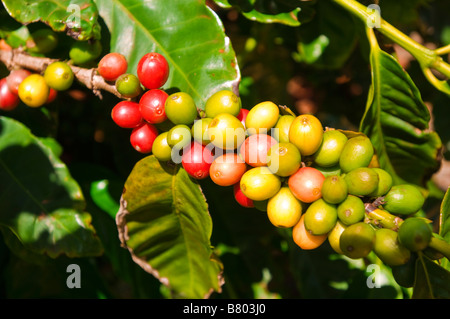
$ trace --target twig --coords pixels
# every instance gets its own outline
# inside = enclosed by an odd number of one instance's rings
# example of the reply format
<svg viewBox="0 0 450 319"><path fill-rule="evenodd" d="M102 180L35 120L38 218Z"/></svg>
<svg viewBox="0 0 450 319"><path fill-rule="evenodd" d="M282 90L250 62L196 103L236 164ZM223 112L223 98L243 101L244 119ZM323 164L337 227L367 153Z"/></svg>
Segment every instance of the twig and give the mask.
<svg viewBox="0 0 450 319"><path fill-rule="evenodd" d="M9 70L16 68L24 68L37 73L43 73L49 64L60 60L43 57L37 57L31 56L22 50L20 49L15 49L11 50L0 50L0 61L4 63ZM96 68L87 69L69 64L73 72L75 77L78 81L89 89L92 90L95 95L102 99L101 91L107 91L122 99L126 99L116 89L115 85L107 82L98 74Z"/></svg>

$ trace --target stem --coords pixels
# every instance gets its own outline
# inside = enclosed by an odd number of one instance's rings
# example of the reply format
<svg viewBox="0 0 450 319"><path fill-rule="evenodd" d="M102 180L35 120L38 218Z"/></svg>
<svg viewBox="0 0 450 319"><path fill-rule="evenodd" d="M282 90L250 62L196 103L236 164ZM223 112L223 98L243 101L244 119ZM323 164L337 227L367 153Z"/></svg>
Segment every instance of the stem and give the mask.
<svg viewBox="0 0 450 319"><path fill-rule="evenodd" d="M444 47L437 50L431 50L415 41L393 26L380 17L380 27L376 29L384 35L402 47L414 56L420 64L423 69L432 68L438 71L448 78L450 78L450 65L445 62L439 55L439 54L447 52L450 48ZM334 0L334 2L358 17L365 23L372 20L372 13L368 11L365 6L354 0Z"/></svg>
<svg viewBox="0 0 450 319"><path fill-rule="evenodd" d="M434 236L433 236L429 244L429 247L434 249L439 252L443 255L449 260L450 260L450 244L443 240Z"/></svg>
<svg viewBox="0 0 450 319"><path fill-rule="evenodd" d="M375 225L375 226L379 226L397 231L400 225L404 221L399 217L395 216L384 210L378 208L370 203L366 203L365 206L366 215L371 223Z"/></svg>
<svg viewBox="0 0 450 319"><path fill-rule="evenodd" d="M31 56L19 49L15 49L11 50L0 50L0 61L4 63L7 68L11 70L18 67L28 69L28 70L40 73L44 72L47 66L52 63L60 60L41 57L37 57ZM126 99L116 90L115 85L107 82L98 74L96 68L88 69L72 65L70 65L76 79L81 83L91 90L100 98L102 98L101 92L100 90L106 91L111 93L122 99Z"/></svg>

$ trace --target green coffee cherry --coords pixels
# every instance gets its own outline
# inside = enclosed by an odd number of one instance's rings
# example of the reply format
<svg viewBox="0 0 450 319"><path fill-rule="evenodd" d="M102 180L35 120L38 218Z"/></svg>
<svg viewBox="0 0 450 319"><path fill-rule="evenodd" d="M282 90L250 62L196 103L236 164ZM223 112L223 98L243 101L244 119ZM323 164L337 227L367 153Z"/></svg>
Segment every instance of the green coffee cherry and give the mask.
<svg viewBox="0 0 450 319"><path fill-rule="evenodd" d="M115 84L117 90L120 94L126 98L133 98L141 94L143 90L142 89L141 84L138 78L138 77L133 74L122 74L116 79Z"/></svg>
<svg viewBox="0 0 450 319"><path fill-rule="evenodd" d="M214 118L216 116L221 113L228 113L234 116L238 116L241 108L241 103L239 97L230 90L220 90L209 97L205 104L205 111L206 117L210 118Z"/></svg>
<svg viewBox="0 0 450 319"><path fill-rule="evenodd" d="M335 252L342 255L344 254L340 247L340 238L342 233L346 228L347 226L340 221L338 219L334 227L328 234L328 240L330 245Z"/></svg>
<svg viewBox="0 0 450 319"><path fill-rule="evenodd" d="M288 142L286 143L278 143L272 146L269 150L267 154L267 165L270 170L275 174L285 177L289 176L293 174L300 168L301 164L301 156L300 152L294 144Z"/></svg>
<svg viewBox="0 0 450 319"><path fill-rule="evenodd" d="M311 234L316 235L322 235L326 234L332 230L335 225L337 221L337 213L336 206L332 204L328 203L322 199L318 199L311 204L307 209L304 216L304 221L305 227Z"/></svg>
<svg viewBox="0 0 450 319"><path fill-rule="evenodd" d="M53 30L47 29L39 29L31 34L32 45L27 48L28 52L45 54L50 52L54 50L58 43L58 39L57 34ZM28 41L27 44L28 46Z"/></svg>
<svg viewBox="0 0 450 319"><path fill-rule="evenodd" d="M289 130L292 122L294 121L295 117L291 115L283 115L281 116L280 116L273 130L273 136L278 142L283 143L289 142Z"/></svg>
<svg viewBox="0 0 450 319"><path fill-rule="evenodd" d="M44 73L44 78L48 86L58 91L62 91L66 90L71 87L74 79L74 75L72 70L69 65L62 61L59 61L49 64Z"/></svg>
<svg viewBox="0 0 450 319"><path fill-rule="evenodd" d="M411 217L403 221L398 230L398 234L399 242L409 250L414 252L421 251L427 248L432 236L432 230L430 226L425 219L417 217Z"/></svg>
<svg viewBox="0 0 450 319"><path fill-rule="evenodd" d="M314 155L314 160L317 165L324 167L330 167L338 164L343 149L349 139L343 133L337 130L329 130L324 132L323 136L323 140L321 145L318 150Z"/></svg>
<svg viewBox="0 0 450 319"><path fill-rule="evenodd" d="M348 193L348 189L347 184L344 178L338 175L335 175L326 177L323 183L321 191L322 193L322 198L329 203L334 204L338 204L347 198Z"/></svg>
<svg viewBox="0 0 450 319"><path fill-rule="evenodd" d="M348 190L349 194L360 196L364 196L373 193L376 189L378 185L378 179L379 181L378 174L371 168L365 167L361 167L352 170L345 175L345 181L347 182Z"/></svg>
<svg viewBox="0 0 450 319"><path fill-rule="evenodd" d="M365 215L365 207L364 203L361 198L353 195L348 195L346 199L338 205L337 209L338 219L345 225L349 225L354 224L363 220Z"/></svg>
<svg viewBox="0 0 450 319"><path fill-rule="evenodd" d="M329 167L324 167L320 166L315 163L313 163L312 167L317 169L318 170L326 177L336 175L341 175L341 169L339 165L339 164Z"/></svg>
<svg viewBox="0 0 450 319"><path fill-rule="evenodd" d="M205 145L209 144L210 142L209 136L207 130L208 130L208 126L212 120L212 118L208 118L206 117L195 121L191 128L191 132L192 136L196 141Z"/></svg>
<svg viewBox="0 0 450 319"><path fill-rule="evenodd" d="M167 161L171 159L171 155L172 149L168 144L167 140L168 132L164 132L159 135L156 138L153 143L152 148L152 154L160 161Z"/></svg>
<svg viewBox="0 0 450 319"><path fill-rule="evenodd" d="M372 226L363 222L358 222L347 227L342 233L340 239L340 247L343 253L348 257L353 259L357 259L366 257L373 249L375 242L375 231Z"/></svg>
<svg viewBox="0 0 450 319"><path fill-rule="evenodd" d="M367 136L357 136L352 138L351 138L346 142L341 154L339 161L340 166L343 172L349 172L357 168L363 167L367 167L370 163L374 154L374 149L372 144L370 140Z"/></svg>
<svg viewBox="0 0 450 319"><path fill-rule="evenodd" d="M393 182L392 176L386 171L380 168L372 168L378 175L378 184L374 192L370 193L369 196L376 197L382 196L388 193L392 186Z"/></svg>
<svg viewBox="0 0 450 319"><path fill-rule="evenodd" d="M190 129L187 125L181 124L178 125L176 125L168 131L167 139L167 143L170 147L178 149L181 149L191 144L191 133Z"/></svg>
<svg viewBox="0 0 450 319"><path fill-rule="evenodd" d="M71 47L69 54L70 58L75 65L82 65L93 61L99 57L102 51L102 46L100 41L96 40L92 43L89 41L75 41Z"/></svg>
<svg viewBox="0 0 450 319"><path fill-rule="evenodd" d="M407 184L393 186L384 198L383 208L393 214L410 215L415 213L422 208L425 201L425 198L417 187L413 185Z"/></svg>
<svg viewBox="0 0 450 319"><path fill-rule="evenodd" d="M390 229L385 228L381 228L376 231L375 242L373 250L383 263L390 266L396 266L406 264L410 258L411 252L407 248L400 244L397 232Z"/></svg>

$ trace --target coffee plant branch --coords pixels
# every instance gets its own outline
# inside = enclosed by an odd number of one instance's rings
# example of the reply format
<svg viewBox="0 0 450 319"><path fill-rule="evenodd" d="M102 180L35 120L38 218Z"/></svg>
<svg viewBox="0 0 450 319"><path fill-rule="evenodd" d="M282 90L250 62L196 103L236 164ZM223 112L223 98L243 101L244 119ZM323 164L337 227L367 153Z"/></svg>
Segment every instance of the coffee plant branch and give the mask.
<svg viewBox="0 0 450 319"><path fill-rule="evenodd" d="M4 63L9 70L16 68L24 68L39 73L43 73L48 65L59 60L43 57L38 57L32 56L20 49L13 49L11 50L0 50L0 61ZM78 81L89 89L93 91L93 93L101 99L102 97L101 90L106 91L115 95L120 98L125 99L116 89L115 84L106 82L97 72L96 68L89 69L76 66L70 65L75 77Z"/></svg>
<svg viewBox="0 0 450 319"><path fill-rule="evenodd" d="M445 93L450 94L450 85L446 82L450 77L450 65L443 60L441 56L450 52L450 46L445 46L434 50L426 48L426 47L415 41L380 17L378 18L376 30L390 39L402 47L415 57L419 63L424 74L429 81L437 88ZM358 17L366 24L369 22L373 22L373 10L370 10L365 6L354 0L333 0L339 5L354 15ZM445 80L438 79L432 70L438 71L442 76L446 78Z"/></svg>

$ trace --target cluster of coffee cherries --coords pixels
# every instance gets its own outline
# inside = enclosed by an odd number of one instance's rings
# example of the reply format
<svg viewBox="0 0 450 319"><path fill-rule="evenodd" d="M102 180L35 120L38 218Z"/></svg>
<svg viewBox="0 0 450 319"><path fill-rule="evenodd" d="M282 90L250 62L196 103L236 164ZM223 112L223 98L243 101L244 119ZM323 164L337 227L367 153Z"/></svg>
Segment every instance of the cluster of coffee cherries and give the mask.
<svg viewBox="0 0 450 319"><path fill-rule="evenodd" d="M293 115L270 101L264 101L248 109L242 107L241 100L232 90L224 89L214 92L207 98L203 108L198 108L193 98L187 92L177 92L169 95L155 86L142 95L139 102L127 102L126 111L120 112L124 102L120 102L114 108L112 116L119 125L137 130L147 127L133 146L140 152L153 154L159 161L180 164L193 179L200 180L210 178L216 185L232 188L236 201L242 206L263 211L274 226L291 229L293 241L302 249L309 250L319 247L328 239L331 247L338 253L353 259L365 258L373 251L385 264L395 267L407 264L415 252L426 250L433 235L429 221L415 215L423 206L425 198L417 186L409 184L394 184L391 175L377 164L374 148L369 138L362 133L345 131L324 127L318 118L310 114ZM161 132L154 125L166 121L170 123L168 129ZM116 112L123 115L118 121Z"/></svg>

